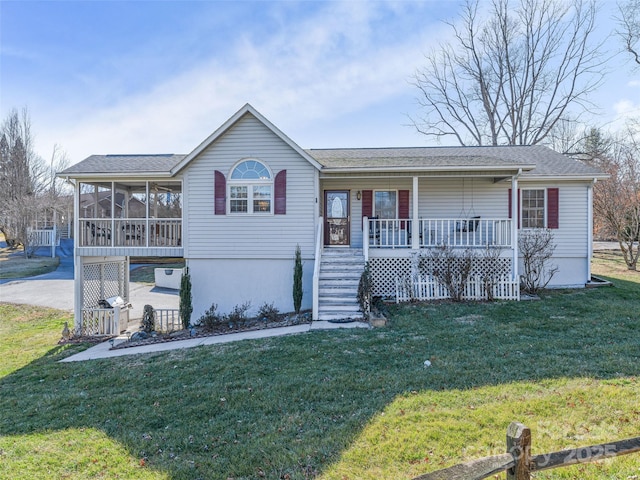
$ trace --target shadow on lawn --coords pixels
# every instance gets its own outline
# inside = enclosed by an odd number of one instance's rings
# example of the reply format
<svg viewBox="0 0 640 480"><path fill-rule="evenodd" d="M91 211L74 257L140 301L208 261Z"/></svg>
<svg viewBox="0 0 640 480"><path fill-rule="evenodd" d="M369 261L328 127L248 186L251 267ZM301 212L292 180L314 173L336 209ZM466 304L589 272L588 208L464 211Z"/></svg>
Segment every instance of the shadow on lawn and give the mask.
<svg viewBox="0 0 640 480"><path fill-rule="evenodd" d="M311 478L323 472L344 453L370 422L397 398L410 392L458 390L567 377L616 378L640 374L640 315L640 284L613 279L615 288L551 292L538 302L391 306L391 327L374 330L324 331L301 335L106 360L61 364L56 361L69 354L69 350L53 349L47 355L0 380L0 436L76 428L98 429L125 447L133 458L143 459L146 466L175 478ZM424 368L424 360L431 360L431 368Z"/></svg>

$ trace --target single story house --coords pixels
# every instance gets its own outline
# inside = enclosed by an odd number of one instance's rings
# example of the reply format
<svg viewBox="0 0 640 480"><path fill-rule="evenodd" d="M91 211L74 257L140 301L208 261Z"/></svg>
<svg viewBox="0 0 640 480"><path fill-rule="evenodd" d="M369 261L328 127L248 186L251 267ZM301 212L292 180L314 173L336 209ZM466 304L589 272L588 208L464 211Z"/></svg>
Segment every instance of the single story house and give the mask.
<svg viewBox="0 0 640 480"><path fill-rule="evenodd" d="M86 332L100 330L101 300L118 295L128 302L128 258L137 256L184 257L192 278L193 320L197 320L213 302L223 314L248 301L255 311L266 302L287 313L293 310L292 292L295 249L299 245L303 259L303 309L312 309L314 319L359 317L356 299L357 284L366 261L370 264L374 295L395 297L406 278L412 278L419 255L445 244L454 249L492 251L500 260L487 268L499 268L505 282L517 285L521 266L518 237L526 229L551 228L556 246L553 261L558 268L550 287L581 287L589 283L592 251L592 186L603 174L596 169L542 146L303 149L248 103L187 155L93 155L59 173L75 185L75 306L76 330Z"/></svg>

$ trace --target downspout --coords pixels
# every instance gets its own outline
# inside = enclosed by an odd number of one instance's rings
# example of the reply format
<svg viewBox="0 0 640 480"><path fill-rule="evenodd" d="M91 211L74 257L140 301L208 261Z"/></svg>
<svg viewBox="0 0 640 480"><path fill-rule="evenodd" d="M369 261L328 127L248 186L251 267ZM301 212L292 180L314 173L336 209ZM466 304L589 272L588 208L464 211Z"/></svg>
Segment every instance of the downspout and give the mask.
<svg viewBox="0 0 640 480"><path fill-rule="evenodd" d="M587 188L587 235L587 276L586 283L589 283L591 280L591 263L593 255L593 188L598 179L594 178L591 184Z"/></svg>
<svg viewBox="0 0 640 480"><path fill-rule="evenodd" d="M511 240L513 256L512 263L512 280L516 282L519 278L519 260L518 237L518 221L519 217L518 204L518 178L522 173L522 169L519 169L517 174L512 177L511 186L511 205L512 209L511 214L512 221L511 236Z"/></svg>

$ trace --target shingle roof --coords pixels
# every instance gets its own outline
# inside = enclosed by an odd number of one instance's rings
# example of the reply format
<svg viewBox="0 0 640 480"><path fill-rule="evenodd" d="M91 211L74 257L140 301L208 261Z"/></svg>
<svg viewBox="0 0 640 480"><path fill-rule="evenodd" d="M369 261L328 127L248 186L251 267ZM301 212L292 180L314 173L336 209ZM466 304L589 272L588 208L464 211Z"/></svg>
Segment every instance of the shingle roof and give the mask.
<svg viewBox="0 0 640 480"><path fill-rule="evenodd" d="M167 173L185 157L185 155L167 154L160 154L156 155L93 155L59 173L59 175L87 174L122 174Z"/></svg>
<svg viewBox="0 0 640 480"><path fill-rule="evenodd" d="M457 167L517 167L521 165L535 165L535 169L522 175L535 176L561 176L565 175L590 176L601 174L598 170L579 161L565 156L546 147L538 145L534 146L454 147L377 148L337 149L312 149L306 151L327 169L364 169L369 168L388 169L412 167L418 169Z"/></svg>
<svg viewBox="0 0 640 480"><path fill-rule="evenodd" d="M454 168L476 168L481 167L492 168L516 168L520 166L535 165L535 169L523 172L523 176L537 177L572 176L587 177L602 176L600 171L579 161L563 155L543 146L456 147L371 148L327 149L310 149L304 151L316 160L323 168L336 171L376 169L381 170L405 169L426 170ZM146 174L167 174L187 156L172 154L158 155L93 155L58 174L63 175Z"/></svg>

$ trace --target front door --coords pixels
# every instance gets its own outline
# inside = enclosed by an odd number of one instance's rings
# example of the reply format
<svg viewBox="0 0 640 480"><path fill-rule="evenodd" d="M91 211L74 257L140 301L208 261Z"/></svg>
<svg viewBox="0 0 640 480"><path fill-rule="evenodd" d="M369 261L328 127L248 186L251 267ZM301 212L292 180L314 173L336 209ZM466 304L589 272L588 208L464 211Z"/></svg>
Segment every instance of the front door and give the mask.
<svg viewBox="0 0 640 480"><path fill-rule="evenodd" d="M324 228L325 234L325 245L330 246L350 246L350 219L349 214L350 208L349 195L349 191L325 191L324 211L325 213L325 224Z"/></svg>

